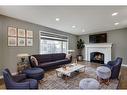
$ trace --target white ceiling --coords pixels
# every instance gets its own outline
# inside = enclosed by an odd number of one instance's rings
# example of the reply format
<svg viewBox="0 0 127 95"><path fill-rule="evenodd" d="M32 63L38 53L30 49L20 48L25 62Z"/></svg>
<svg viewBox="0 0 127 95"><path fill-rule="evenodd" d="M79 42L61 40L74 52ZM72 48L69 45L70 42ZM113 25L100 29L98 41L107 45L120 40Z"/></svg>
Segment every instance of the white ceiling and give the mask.
<svg viewBox="0 0 127 95"><path fill-rule="evenodd" d="M125 6L0 6L0 14L23 20L37 24L53 28L67 32L73 34L79 35L93 33L110 30L122 28L127 27L127 7ZM113 17L111 13L118 12L118 15L117 15ZM55 21L55 18L60 18L60 20L59 22ZM116 26L115 27L114 23L117 22L120 24ZM73 25L77 26L75 27L77 28L72 28ZM86 31L81 31L84 29Z"/></svg>

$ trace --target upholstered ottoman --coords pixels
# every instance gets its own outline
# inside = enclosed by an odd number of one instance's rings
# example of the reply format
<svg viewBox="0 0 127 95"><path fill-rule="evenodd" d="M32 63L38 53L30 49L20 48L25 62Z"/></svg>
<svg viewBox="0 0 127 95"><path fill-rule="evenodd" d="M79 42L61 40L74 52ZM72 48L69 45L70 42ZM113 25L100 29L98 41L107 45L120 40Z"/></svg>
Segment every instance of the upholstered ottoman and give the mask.
<svg viewBox="0 0 127 95"><path fill-rule="evenodd" d="M44 76L44 70L40 68L28 68L30 69L26 69L24 72L27 76L28 78L32 78L38 80L38 81L42 79Z"/></svg>
<svg viewBox="0 0 127 95"><path fill-rule="evenodd" d="M82 79L79 84L79 88L82 89L99 89L100 88L100 84L99 83L96 79L90 78L84 78L86 79Z"/></svg>
<svg viewBox="0 0 127 95"><path fill-rule="evenodd" d="M111 75L111 71L108 67L104 66L101 66L96 69L97 78L100 83L104 83L108 85L109 83L109 79Z"/></svg>

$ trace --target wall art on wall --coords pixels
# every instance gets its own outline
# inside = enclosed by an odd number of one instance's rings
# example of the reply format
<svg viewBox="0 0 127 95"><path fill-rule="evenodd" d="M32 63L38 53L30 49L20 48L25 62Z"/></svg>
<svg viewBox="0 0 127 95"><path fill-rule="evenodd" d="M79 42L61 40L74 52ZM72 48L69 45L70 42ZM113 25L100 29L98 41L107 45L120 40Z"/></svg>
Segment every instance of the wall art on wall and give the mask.
<svg viewBox="0 0 127 95"><path fill-rule="evenodd" d="M28 45L26 46L33 46L33 39L27 38L26 44Z"/></svg>
<svg viewBox="0 0 127 95"><path fill-rule="evenodd" d="M25 37L25 29L18 29L18 37Z"/></svg>
<svg viewBox="0 0 127 95"><path fill-rule="evenodd" d="M25 46L25 38L18 38L18 46Z"/></svg>
<svg viewBox="0 0 127 95"><path fill-rule="evenodd" d="M31 31L27 30L26 33L26 37L32 38L33 36L33 31Z"/></svg>
<svg viewBox="0 0 127 95"><path fill-rule="evenodd" d="M8 37L8 46L17 46L17 37Z"/></svg>
<svg viewBox="0 0 127 95"><path fill-rule="evenodd" d="M13 27L8 27L8 36L17 36L17 29Z"/></svg>
<svg viewBox="0 0 127 95"><path fill-rule="evenodd" d="M33 31L29 30L27 30L19 28L11 27L9 25L8 29L7 33L8 31L8 46L33 46Z"/></svg>

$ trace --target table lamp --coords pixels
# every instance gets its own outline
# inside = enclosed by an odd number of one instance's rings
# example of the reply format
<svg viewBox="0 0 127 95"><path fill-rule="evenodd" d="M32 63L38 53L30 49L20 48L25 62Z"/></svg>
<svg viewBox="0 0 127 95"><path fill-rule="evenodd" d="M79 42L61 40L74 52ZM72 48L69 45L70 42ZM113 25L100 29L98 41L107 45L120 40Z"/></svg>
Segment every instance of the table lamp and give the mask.
<svg viewBox="0 0 127 95"><path fill-rule="evenodd" d="M74 55L75 50L68 50L68 54L71 54L72 58L72 61L73 63Z"/></svg>
<svg viewBox="0 0 127 95"><path fill-rule="evenodd" d="M28 55L30 54L24 53L20 54L17 54L17 57L21 58L21 62L24 62L26 57L30 56Z"/></svg>
<svg viewBox="0 0 127 95"><path fill-rule="evenodd" d="M71 54L75 52L75 50L68 50L68 53Z"/></svg>

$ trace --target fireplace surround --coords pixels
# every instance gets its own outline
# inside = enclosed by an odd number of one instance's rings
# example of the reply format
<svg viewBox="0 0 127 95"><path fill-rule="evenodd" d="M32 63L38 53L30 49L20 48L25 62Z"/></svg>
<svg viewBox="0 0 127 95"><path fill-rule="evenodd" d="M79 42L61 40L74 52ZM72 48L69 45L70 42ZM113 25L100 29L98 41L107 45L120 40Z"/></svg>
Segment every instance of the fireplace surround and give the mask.
<svg viewBox="0 0 127 95"><path fill-rule="evenodd" d="M85 60L87 61L91 61L90 56L90 54L93 52L97 52L105 54L104 55L104 64L107 64L108 61L111 61L111 53L112 43L98 43L96 44L85 44Z"/></svg>

